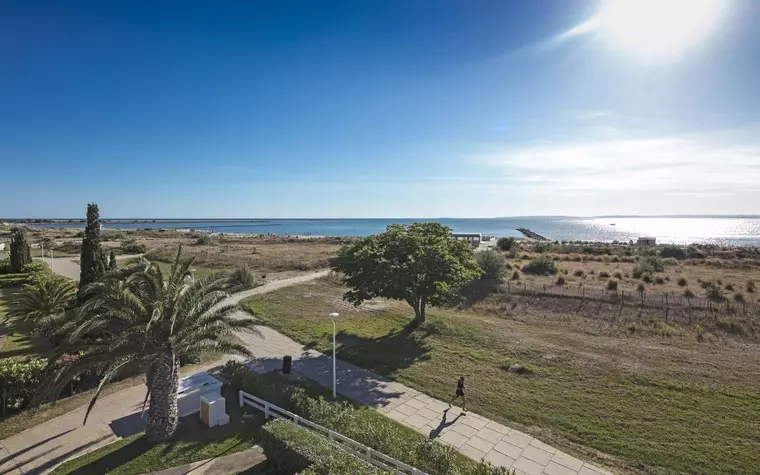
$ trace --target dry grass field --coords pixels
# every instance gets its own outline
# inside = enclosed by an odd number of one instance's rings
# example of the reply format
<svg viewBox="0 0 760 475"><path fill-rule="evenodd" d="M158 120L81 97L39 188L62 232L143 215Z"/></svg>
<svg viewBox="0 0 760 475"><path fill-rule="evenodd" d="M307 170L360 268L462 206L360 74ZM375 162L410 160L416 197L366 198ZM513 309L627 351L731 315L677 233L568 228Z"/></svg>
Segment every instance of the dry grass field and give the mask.
<svg viewBox="0 0 760 475"><path fill-rule="evenodd" d="M145 247L156 260L171 261L178 246L182 244L185 255L194 257L196 266L223 269L246 265L261 274L295 271L308 271L327 267L329 258L335 255L345 240L338 238L302 238L260 235L241 235L194 233L171 230L142 229L138 230L103 230L101 234L103 247L108 251L113 250L118 254L134 254L123 245L127 241ZM52 246L56 256L79 256L82 230L61 228L50 229L42 228L29 228L28 242L35 244L43 240ZM8 242L10 238L10 227L0 227L0 242Z"/></svg>
<svg viewBox="0 0 760 475"><path fill-rule="evenodd" d="M578 313L524 296L493 294L464 309L431 309L428 322L419 329L408 328L411 310L405 303L377 300L356 308L341 301L344 288L330 278L249 299L246 303L268 325L320 351L330 351L332 329L327 314L337 310L339 357L398 380L435 397L448 400L460 374L469 374L469 406L478 413L535 435L570 452L627 473L656 474L760 474L760 344L730 335L701 339L693 327L673 327L673 332L663 332L661 322L641 320L635 332L605 315L606 309Z"/></svg>

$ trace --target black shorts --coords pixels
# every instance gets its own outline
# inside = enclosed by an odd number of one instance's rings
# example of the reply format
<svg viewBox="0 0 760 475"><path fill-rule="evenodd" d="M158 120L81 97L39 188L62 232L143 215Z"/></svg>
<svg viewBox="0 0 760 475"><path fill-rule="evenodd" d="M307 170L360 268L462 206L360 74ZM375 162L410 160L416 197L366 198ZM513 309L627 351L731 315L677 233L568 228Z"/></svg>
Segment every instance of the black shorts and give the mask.
<svg viewBox="0 0 760 475"><path fill-rule="evenodd" d="M457 389L456 392L455 396L458 397L463 397L465 396L464 391L463 389Z"/></svg>

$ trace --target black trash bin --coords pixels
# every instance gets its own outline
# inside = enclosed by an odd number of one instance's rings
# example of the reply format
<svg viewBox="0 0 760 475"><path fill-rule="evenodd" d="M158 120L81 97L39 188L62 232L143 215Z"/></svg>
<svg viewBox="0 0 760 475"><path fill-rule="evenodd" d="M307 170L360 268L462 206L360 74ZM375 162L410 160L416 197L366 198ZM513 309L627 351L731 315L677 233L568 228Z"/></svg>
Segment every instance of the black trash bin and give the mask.
<svg viewBox="0 0 760 475"><path fill-rule="evenodd" d="M285 356L283 357L282 370L283 374L289 374L291 373L292 363L292 357L290 356Z"/></svg>

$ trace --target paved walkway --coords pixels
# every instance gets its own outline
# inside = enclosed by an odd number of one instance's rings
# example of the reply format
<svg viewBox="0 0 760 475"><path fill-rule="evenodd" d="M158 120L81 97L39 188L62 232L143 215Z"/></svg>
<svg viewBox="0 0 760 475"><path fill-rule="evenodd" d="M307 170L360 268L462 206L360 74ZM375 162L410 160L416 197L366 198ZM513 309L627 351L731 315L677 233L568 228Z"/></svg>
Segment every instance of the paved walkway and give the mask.
<svg viewBox="0 0 760 475"><path fill-rule="evenodd" d="M337 360L338 393L355 401L372 407L393 419L416 430L421 433L456 448L462 453L478 461L483 459L497 465L515 469L518 474L527 475L608 475L612 472L580 460L540 441L534 437L472 413L462 414L458 407L448 410L448 404L351 364ZM293 357L293 370L327 387L332 387L331 357L307 348L270 328L261 326L258 334L238 334L255 356L257 365L263 371L281 368L282 356L289 355Z"/></svg>

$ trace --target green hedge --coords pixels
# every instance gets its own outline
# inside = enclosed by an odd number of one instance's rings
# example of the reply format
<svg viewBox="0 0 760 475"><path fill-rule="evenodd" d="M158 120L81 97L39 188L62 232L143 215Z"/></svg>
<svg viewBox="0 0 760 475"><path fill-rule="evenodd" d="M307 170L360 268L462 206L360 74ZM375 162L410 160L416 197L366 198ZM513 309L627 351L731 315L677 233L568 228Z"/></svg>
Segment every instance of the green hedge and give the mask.
<svg viewBox="0 0 760 475"><path fill-rule="evenodd" d="M261 428L262 437L261 444L268 461L281 473L289 474L303 471L308 469L307 473L318 474L362 474L373 475L382 473L370 464L352 455L329 441L324 437L308 429L280 419L269 422Z"/></svg>

